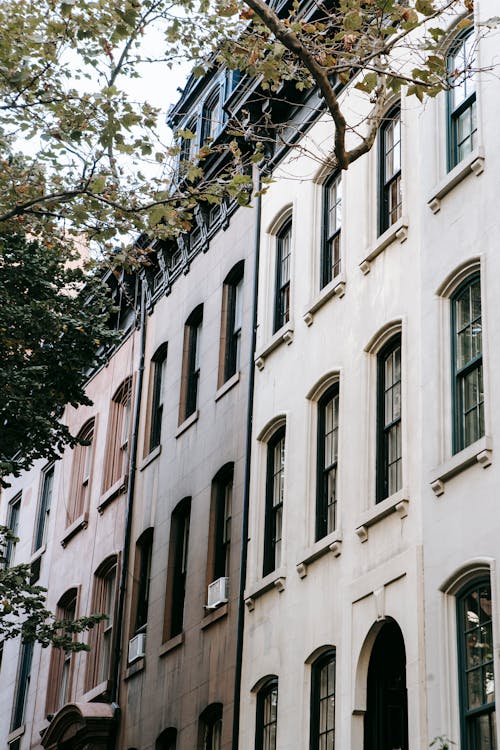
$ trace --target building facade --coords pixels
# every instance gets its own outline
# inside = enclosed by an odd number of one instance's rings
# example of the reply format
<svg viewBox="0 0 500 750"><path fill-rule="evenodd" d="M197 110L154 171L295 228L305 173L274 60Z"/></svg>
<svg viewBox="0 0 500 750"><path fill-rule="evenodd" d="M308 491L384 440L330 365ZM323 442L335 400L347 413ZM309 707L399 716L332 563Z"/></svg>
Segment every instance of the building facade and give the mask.
<svg viewBox="0 0 500 750"><path fill-rule="evenodd" d="M500 482L493 448L500 421L495 375L500 318L496 302L498 143L495 120L500 109L495 36L450 26L445 37L450 70L471 57L478 72L424 105L405 95L390 102L372 150L342 173L327 171L324 157L332 143L332 123L323 115L307 118L321 100L311 91L307 109L294 108L289 126L302 132L296 149L275 148L264 168L274 181L251 209L227 203L198 211L191 235L153 245L153 262L122 304L136 315L123 321L124 340L88 385L94 405L65 416L87 441L52 466L36 466L2 496L1 518L17 528L20 539L11 561L32 560L48 590L48 606L64 615L104 611L110 616L89 635L90 653L67 657L56 651L5 643L0 684L0 732L11 748L118 747L127 750L335 750L424 750L439 736L465 750L495 750L499 741L495 718L495 675L499 675L500 636L496 489ZM208 138L217 143L231 112L243 106L256 118L255 81L219 72L199 83L192 79L170 115L173 125L196 135L181 144L180 166ZM359 121L370 114L366 96L347 88L341 95L348 118ZM476 10L476 27L495 14L494 0L484 0ZM253 343L253 282L258 281L255 347Z"/></svg>

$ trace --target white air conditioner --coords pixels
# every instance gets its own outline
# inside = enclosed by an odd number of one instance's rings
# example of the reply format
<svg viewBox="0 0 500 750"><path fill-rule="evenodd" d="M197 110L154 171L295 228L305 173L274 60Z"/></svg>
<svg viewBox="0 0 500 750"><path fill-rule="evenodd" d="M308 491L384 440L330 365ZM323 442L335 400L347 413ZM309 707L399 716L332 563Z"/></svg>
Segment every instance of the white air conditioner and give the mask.
<svg viewBox="0 0 500 750"><path fill-rule="evenodd" d="M135 636L129 641L128 656L128 663L131 663L145 656L146 633L140 633Z"/></svg>
<svg viewBox="0 0 500 750"><path fill-rule="evenodd" d="M226 577L221 577L213 582L208 586L207 609L214 609L220 605L228 601L228 587L229 579Z"/></svg>

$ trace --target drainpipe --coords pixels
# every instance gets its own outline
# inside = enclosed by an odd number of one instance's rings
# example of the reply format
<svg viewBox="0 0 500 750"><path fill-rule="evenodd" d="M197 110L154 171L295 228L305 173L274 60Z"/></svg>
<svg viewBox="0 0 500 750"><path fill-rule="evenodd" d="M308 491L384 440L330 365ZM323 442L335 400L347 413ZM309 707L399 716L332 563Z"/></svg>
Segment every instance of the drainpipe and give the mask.
<svg viewBox="0 0 500 750"><path fill-rule="evenodd" d="M116 707L115 715L119 716L118 698L119 694L119 681L124 625L124 617L126 594L126 588L131 537L137 461L137 453L139 422L144 370L146 330L145 291L144 287L145 281L141 281L140 322L140 354L137 379L129 463L129 474L127 490L125 525L117 609L114 627L115 631L113 662L111 679L110 696L109 700Z"/></svg>
<svg viewBox="0 0 500 750"><path fill-rule="evenodd" d="M264 167L257 165L257 182L258 194L256 200L256 212L254 246L254 276L252 314L252 334L249 363L248 397L247 408L245 452L245 466L243 500L242 529L242 544L241 549L239 591L236 651L233 714L232 750L238 750L239 738L242 664L245 608L244 595L246 579L249 516L250 480L254 392L255 368L254 359L256 346L258 290L260 247L260 232L262 201L260 193L262 186L262 174Z"/></svg>

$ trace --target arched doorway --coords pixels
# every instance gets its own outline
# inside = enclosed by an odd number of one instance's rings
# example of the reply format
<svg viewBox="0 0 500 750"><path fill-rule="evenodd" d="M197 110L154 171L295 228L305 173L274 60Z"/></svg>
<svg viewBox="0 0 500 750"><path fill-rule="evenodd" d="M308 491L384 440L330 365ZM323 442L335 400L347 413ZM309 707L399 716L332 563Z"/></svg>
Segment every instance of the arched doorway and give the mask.
<svg viewBox="0 0 500 750"><path fill-rule="evenodd" d="M388 620L381 628L374 643L369 662L367 681L367 698L364 729L364 750L408 750L408 731L406 677L406 657L404 641L400 628L394 620Z"/></svg>

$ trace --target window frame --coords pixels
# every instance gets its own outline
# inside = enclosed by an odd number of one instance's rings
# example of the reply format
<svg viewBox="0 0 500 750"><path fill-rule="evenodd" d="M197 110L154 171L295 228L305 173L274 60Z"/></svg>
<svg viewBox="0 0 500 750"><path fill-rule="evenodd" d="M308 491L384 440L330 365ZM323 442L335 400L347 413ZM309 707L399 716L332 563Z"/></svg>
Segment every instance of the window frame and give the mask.
<svg viewBox="0 0 500 750"><path fill-rule="evenodd" d="M161 435L163 415L165 383L165 374L167 359L168 345L164 342L156 351L151 360L151 390L149 416L149 425L146 456L161 444Z"/></svg>
<svg viewBox="0 0 500 750"><path fill-rule="evenodd" d="M318 541L338 529L338 454L340 403L340 388L338 380L326 390L318 401L317 408L317 452L316 475L316 509L315 540ZM325 467L326 416L326 407L331 402L335 403L335 399L337 403L336 410L336 422L332 428L333 439L336 443L335 460ZM328 503L328 489L326 482L331 471L335 471L335 498L333 503ZM330 529L329 518L329 505L333 505L334 526Z"/></svg>
<svg viewBox="0 0 500 750"><path fill-rule="evenodd" d="M198 744L199 750L221 750L222 744L222 733L223 707L222 703L212 703L201 713L199 721ZM219 732L217 744L213 741L217 739L215 735L217 728Z"/></svg>
<svg viewBox="0 0 500 750"><path fill-rule="evenodd" d="M482 295L480 272L478 270L465 278L450 296L451 328L451 366L452 388L452 450L454 455L472 444L485 435L484 393L483 334ZM461 329L464 331L466 327L472 327L479 319L481 323L481 347L480 354L471 359L459 369L457 365L458 337L457 324L457 305L458 301L466 290L470 290L477 282L479 286L480 317L469 320L467 326ZM464 416L464 401L462 384L466 383L466 379L474 371L478 372L482 387L482 401L477 401L477 407L482 418L482 430L470 442L466 442Z"/></svg>
<svg viewBox="0 0 500 750"><path fill-rule="evenodd" d="M379 503L401 490L403 485L403 438L402 429L403 421L402 416L403 412L402 393L403 385L402 338L401 331L392 336L377 353L377 434L376 457L376 503ZM394 389L399 383L399 416L387 424L385 417L385 397L387 392ZM395 354L399 348L399 380L394 381L390 384L390 388L386 388L385 364L389 357ZM398 443L399 455L394 461L390 461L387 439L395 426L399 435ZM391 465L398 462L400 467L399 478L396 489L391 489L390 485L389 472Z"/></svg>
<svg viewBox="0 0 500 750"><path fill-rule="evenodd" d="M278 685L278 678L274 677L265 682L265 683L259 690L257 694L256 709L256 722L255 745L255 750L276 750L277 744L277 726L279 696ZM276 696L276 702L273 720L266 723L266 702L268 698L272 699L273 692ZM272 737L265 737L266 728L274 726L274 740L271 745ZM266 739L270 739L269 743Z"/></svg>
<svg viewBox="0 0 500 750"><path fill-rule="evenodd" d="M143 532L136 543L136 548L132 614L132 636L147 631L150 588L153 545L154 537L154 530L151 526Z"/></svg>
<svg viewBox="0 0 500 750"><path fill-rule="evenodd" d="M48 525L54 487L55 463L51 462L41 472L40 492L37 513L37 522L33 542L33 553L40 549L45 545L48 531ZM50 476L50 482L47 480Z"/></svg>
<svg viewBox="0 0 500 750"><path fill-rule="evenodd" d="M210 513L209 544L207 560L207 586L222 577L229 578L230 574L231 533L234 479L234 463L228 463L219 470L212 481L212 495ZM228 489L230 489L230 496L228 500Z"/></svg>
<svg viewBox="0 0 500 750"><path fill-rule="evenodd" d="M220 387L239 371L241 363L241 345L243 306L244 261L240 261L231 270L224 281L223 288L221 322L221 342L218 385Z"/></svg>
<svg viewBox="0 0 500 750"><path fill-rule="evenodd" d="M484 703L477 707L469 709L466 682L467 669L466 656L466 641L467 633L472 633L475 628L470 628L464 632L465 612L465 601L471 593L487 585L489 590L491 604L492 600L492 588L490 574L476 576L458 591L456 595L456 611L457 633L459 697L461 742L462 746L468 750L481 750L469 732L474 723L474 719L486 716L496 715L496 702ZM493 683L495 682L494 665L494 628L493 615L491 612L489 622L491 630L492 655L489 661L493 671ZM481 664L475 666L470 671L477 669L482 673L486 663L482 660ZM477 629L481 629L481 634L485 626L479 618Z"/></svg>
<svg viewBox="0 0 500 750"><path fill-rule="evenodd" d="M264 550L263 559L263 577L280 567L283 559L282 551L283 510L285 498L286 439L286 425L284 424L275 430L267 443L266 489L265 498ZM279 477L281 490L279 500L275 503L275 487L276 477ZM276 462L276 449L281 445L282 459L278 468Z"/></svg>
<svg viewBox="0 0 500 750"><path fill-rule="evenodd" d="M96 420L93 416L83 425L78 434L78 439L87 444L78 443L73 449L73 454L69 500L66 513L66 529L85 513L89 506L93 457L96 428Z"/></svg>
<svg viewBox="0 0 500 750"><path fill-rule="evenodd" d="M321 736L333 732L333 747L335 747L335 737L336 723L335 719L336 699L336 648L330 648L319 656L311 666L310 731L310 750L319 750L320 746ZM321 712L321 701L331 699L332 695L334 700L333 723L333 727L327 726L326 732L321 732L320 722ZM333 663L333 692L329 692L326 696L321 696L321 676L323 668L327 668ZM329 685L327 677L327 686Z"/></svg>
<svg viewBox="0 0 500 750"><path fill-rule="evenodd" d="M473 73L466 75L464 70L461 76L466 89L466 94L462 102L455 106L453 101L456 87L451 84L447 94L446 106L447 110L447 145L448 173L476 150L477 144L477 94ZM464 50L464 61L466 57L466 45L469 40L473 40L474 34L474 27L472 26L458 35L453 41L448 51L446 63L449 81L453 74L452 66L459 52ZM472 126L469 134L459 145L458 138L458 123L460 119L466 112L470 112ZM459 147L470 138L471 144L470 150L459 158ZM475 51L467 68L475 61ZM467 94L468 82L472 88L471 92Z"/></svg>
<svg viewBox="0 0 500 750"><path fill-rule="evenodd" d="M131 425L132 393L132 376L128 376L120 385L115 392L110 405L108 421L103 482L103 493L111 489L114 485L128 474L128 460Z"/></svg>
<svg viewBox="0 0 500 750"><path fill-rule="evenodd" d="M200 373L201 371L200 358L201 336L203 321L203 304L199 304L191 313L184 326L184 339L181 386L181 394L179 414L179 425L196 412L198 407Z"/></svg>
<svg viewBox="0 0 500 750"><path fill-rule="evenodd" d="M402 172L402 128L400 103L398 103L389 110L379 129L379 167L378 171L379 179L379 237L402 217L402 192L401 188ZM395 146L387 147L387 134L397 120L399 124L399 141L397 141L399 153L399 168L392 171L390 175L387 174L387 156L395 151ZM396 185L397 202L392 207L391 200L393 185Z"/></svg>
<svg viewBox="0 0 500 750"><path fill-rule="evenodd" d="M290 216L284 223L276 235L276 248L275 255L276 261L275 274L274 307L273 333L275 333L290 321L291 309L290 301L291 279L292 241L293 218ZM283 250L287 251L285 256Z"/></svg>
<svg viewBox="0 0 500 750"><path fill-rule="evenodd" d="M322 289L341 274L342 208L342 197L343 187L342 172L335 171L323 185L323 230L321 256L321 271L320 288ZM335 227L333 231L330 231L330 218L333 212L335 219ZM333 207L331 203L331 191L334 186L336 199ZM340 185L340 198L338 198L338 185ZM338 215L340 212L340 220Z"/></svg>
<svg viewBox="0 0 500 750"><path fill-rule="evenodd" d="M94 573L92 600L92 611L108 615L108 619L100 621L89 633L89 641L90 651L87 657L87 662L85 680L85 687L87 691L109 680L114 659L114 623L118 598L119 568L119 560L117 555L113 555L104 560ZM104 664L103 655L107 656Z"/></svg>
<svg viewBox="0 0 500 750"><path fill-rule="evenodd" d="M52 646L48 680L45 711L46 715L55 713L70 700L72 693L73 665L72 652ZM60 598L57 604L56 619L70 621L75 620L78 607L78 589L74 587L66 591Z"/></svg>
<svg viewBox="0 0 500 750"><path fill-rule="evenodd" d="M16 537L19 529L19 521L21 509L22 497L22 492L18 492L8 503L8 513L6 525ZM11 567L15 554L17 542L13 541L8 541L6 545L4 560L4 567L7 568Z"/></svg>
<svg viewBox="0 0 500 750"><path fill-rule="evenodd" d="M34 646L34 642L27 642L21 644L16 683L11 722L11 731L22 727L25 719L27 702L31 679L31 675Z"/></svg>
<svg viewBox="0 0 500 750"><path fill-rule="evenodd" d="M180 501L172 512L169 545L167 579L166 608L164 626L164 642L181 634L184 627L184 615L188 565L189 561L189 537L190 529L191 497L185 497Z"/></svg>
<svg viewBox="0 0 500 750"><path fill-rule="evenodd" d="M220 116L219 118L220 108L221 88L219 84L209 93L203 105L201 120L201 126L200 143L202 147L209 138L211 143L216 139L221 129ZM209 116L207 119L207 113Z"/></svg>

